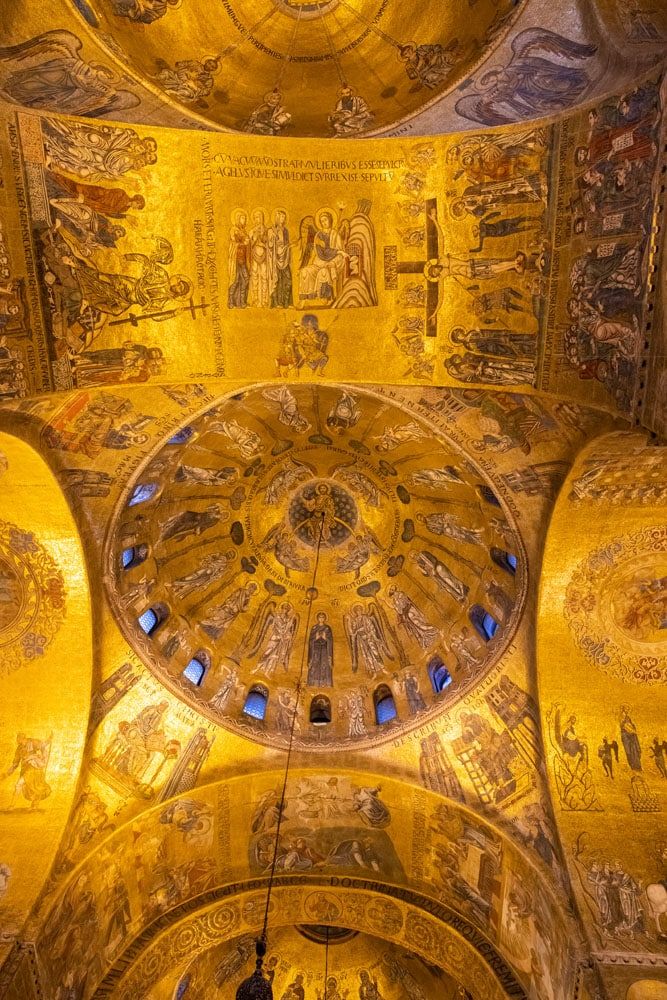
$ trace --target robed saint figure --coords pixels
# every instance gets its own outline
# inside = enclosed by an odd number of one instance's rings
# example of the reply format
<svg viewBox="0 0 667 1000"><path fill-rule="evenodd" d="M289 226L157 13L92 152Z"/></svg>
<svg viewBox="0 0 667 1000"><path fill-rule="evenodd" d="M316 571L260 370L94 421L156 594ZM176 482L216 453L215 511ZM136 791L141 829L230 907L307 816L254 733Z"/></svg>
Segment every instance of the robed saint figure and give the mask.
<svg viewBox="0 0 667 1000"><path fill-rule="evenodd" d="M310 630L308 650L308 675L307 682L309 686L318 687L333 687L333 632L327 621L327 616L323 611L316 615L316 621Z"/></svg>

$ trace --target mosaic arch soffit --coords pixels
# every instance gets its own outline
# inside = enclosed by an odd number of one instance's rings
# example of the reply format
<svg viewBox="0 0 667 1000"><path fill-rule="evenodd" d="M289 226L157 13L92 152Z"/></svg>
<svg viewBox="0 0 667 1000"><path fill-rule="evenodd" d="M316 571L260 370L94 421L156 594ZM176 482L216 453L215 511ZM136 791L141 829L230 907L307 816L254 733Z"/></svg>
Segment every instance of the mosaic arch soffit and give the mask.
<svg viewBox="0 0 667 1000"><path fill-rule="evenodd" d="M273 892L276 929L306 922L323 907L328 907L330 925L380 935L383 940L406 947L467 986L474 1000L528 1000L528 995L502 957L466 922L417 893L397 891L394 887L360 879L348 885L317 878L304 887L298 876L279 876ZM109 997L128 1000L165 973L171 963L179 963L193 953L229 940L241 933L257 933L262 927L266 880L225 886L223 903L208 899L194 900L191 913L184 907L173 926L156 926L151 934L137 940L110 971L93 995L98 1000Z"/></svg>
<svg viewBox="0 0 667 1000"><path fill-rule="evenodd" d="M667 963L666 906L663 880L667 851L664 826L665 745L663 702L665 651L662 607L667 565L665 523L667 455L665 448L655 446L639 431L635 435L609 434L582 450L565 482L554 509L545 549L537 633L538 685L552 803L577 905L594 953L602 964L610 983L627 983L622 964L640 966L664 968ZM612 885L622 885L633 903L632 911L615 914L605 906L613 894Z"/></svg>
<svg viewBox="0 0 667 1000"><path fill-rule="evenodd" d="M550 924L548 931L564 947L573 948L578 937L565 908L539 871L507 835L466 808L414 787L411 806L405 807L405 783L365 772L335 771L324 774L299 768L292 773L283 839L286 845L298 842L332 858L309 873L295 877L309 884L321 877L333 885L347 884L359 877L393 885L388 891L400 899L404 891L427 895L440 914L455 913L454 926L473 926L479 941L492 939L491 924L476 910L468 911L451 891L441 894L435 860L420 874L411 874L404 838L416 813L441 832L433 834L433 846L446 851L452 835L495 859L497 892L508 875L532 887L530 893L539 895L542 919ZM261 860L264 840L272 839L271 814L282 778L281 772L264 772L210 785L153 808L111 834L71 874L35 928L36 947L57 979L61 916L64 911L82 912L91 887L108 876L111 884L140 882L141 917L133 922L132 940L142 940L180 916L181 908L201 905L201 896L211 891L211 901L227 894L226 884L261 877L267 865ZM154 883L156 862L150 860L155 845L166 836L172 844L157 871L174 867L204 873L204 878L196 877L178 898L178 905L154 896L148 899L146 879ZM357 801L324 824L296 816L297 801L312 803L312 795L331 793L330 781L336 781L339 801L351 791ZM342 857L340 845L354 841L365 852L370 864L360 868L358 859L350 864ZM511 965L506 936L495 945ZM382 853L382 860L372 868L371 860ZM400 843L392 831L401 829ZM109 961L104 948L99 955ZM369 818L360 823L362 812ZM99 979L106 973L99 967Z"/></svg>

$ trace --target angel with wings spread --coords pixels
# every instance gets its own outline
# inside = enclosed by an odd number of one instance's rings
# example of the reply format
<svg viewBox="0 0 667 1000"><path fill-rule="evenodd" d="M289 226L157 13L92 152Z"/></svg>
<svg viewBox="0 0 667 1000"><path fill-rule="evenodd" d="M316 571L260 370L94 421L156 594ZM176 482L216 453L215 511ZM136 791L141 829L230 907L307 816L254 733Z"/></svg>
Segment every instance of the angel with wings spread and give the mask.
<svg viewBox="0 0 667 1000"><path fill-rule="evenodd" d="M381 610L376 602L369 602L365 610L362 604L355 604L350 611L343 616L345 631L351 655L352 672L356 673L361 661L369 678L374 680L386 671L385 661L394 659L386 634L386 630Z"/></svg>
<svg viewBox="0 0 667 1000"><path fill-rule="evenodd" d="M289 602L283 602L277 607L273 600L260 609L244 641L249 658L260 653L254 672L263 674L270 679L281 665L284 671L289 671L291 651L299 623L299 615L295 612Z"/></svg>
<svg viewBox="0 0 667 1000"><path fill-rule="evenodd" d="M338 221L332 210L322 209L314 216L307 216L302 219L300 227L301 256L299 267L299 305L314 304L344 308L364 307L378 304L375 283L375 231L370 218L371 202L362 199L351 218Z"/></svg>
<svg viewBox="0 0 667 1000"><path fill-rule="evenodd" d="M264 505L273 505L283 498L298 484L306 481L310 478L315 476L316 470L314 466L296 459L292 456L289 456L287 464L280 469L272 478L267 485L264 496Z"/></svg>
<svg viewBox="0 0 667 1000"><path fill-rule="evenodd" d="M583 95L591 83L591 78L582 64L596 53L596 45L576 42L546 28L534 27L519 32L511 42L512 57L504 67L497 66L484 73L477 82L478 93L467 94L456 101L456 111L461 116L488 126L505 124L519 120L559 113L571 106Z"/></svg>

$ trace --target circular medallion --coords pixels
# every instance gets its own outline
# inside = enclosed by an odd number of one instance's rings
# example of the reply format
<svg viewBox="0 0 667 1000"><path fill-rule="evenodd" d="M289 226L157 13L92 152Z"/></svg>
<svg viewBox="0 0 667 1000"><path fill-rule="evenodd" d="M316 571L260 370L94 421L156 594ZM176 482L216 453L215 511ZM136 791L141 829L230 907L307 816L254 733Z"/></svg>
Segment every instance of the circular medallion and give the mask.
<svg viewBox="0 0 667 1000"><path fill-rule="evenodd" d="M64 617L65 595L63 577L50 556L30 532L26 532L7 522L0 521L0 674L8 674L30 661L42 656L58 630Z"/></svg>
<svg viewBox="0 0 667 1000"><path fill-rule="evenodd" d="M590 661L605 672L625 680L649 683L664 683L667 677L667 526L656 526L619 538L590 554L577 568L566 591L565 616L578 644Z"/></svg>
<svg viewBox="0 0 667 1000"><path fill-rule="evenodd" d="M320 751L375 744L417 727L448 709L485 676L512 636L526 587L521 542L496 487L467 454L423 418L366 389L304 384L250 388L209 408L165 444L135 480L120 507L107 554L111 602L125 635L146 663L174 692L221 725L267 744L286 746L293 728L295 745Z"/></svg>
<svg viewBox="0 0 667 1000"><path fill-rule="evenodd" d="M334 482L312 481L299 490L293 497L289 505L288 520L295 536L302 542L310 547L317 547L318 542L326 548L338 547L349 538L357 522L357 510L355 501L347 491Z"/></svg>

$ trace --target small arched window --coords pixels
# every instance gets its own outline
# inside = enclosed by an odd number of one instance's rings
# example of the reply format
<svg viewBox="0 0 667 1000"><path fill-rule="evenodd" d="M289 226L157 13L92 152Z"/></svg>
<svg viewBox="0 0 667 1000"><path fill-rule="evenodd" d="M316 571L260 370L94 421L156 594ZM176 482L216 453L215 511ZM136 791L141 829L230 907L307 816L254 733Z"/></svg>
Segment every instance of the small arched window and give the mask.
<svg viewBox="0 0 667 1000"><path fill-rule="evenodd" d="M397 718L397 712L394 698L391 691L387 685L380 685L375 691L373 696L376 721L378 725L383 725Z"/></svg>
<svg viewBox="0 0 667 1000"><path fill-rule="evenodd" d="M500 507L501 505L499 499L490 487L485 484L478 484L477 489L478 493L483 500L496 507Z"/></svg>
<svg viewBox="0 0 667 1000"><path fill-rule="evenodd" d="M206 673L210 665L210 658L207 653L203 651L199 651L190 660L183 671L183 675L195 686L201 686Z"/></svg>
<svg viewBox="0 0 667 1000"><path fill-rule="evenodd" d="M470 609L469 618L472 624L480 636L487 642L493 638L499 626L497 620L484 608L480 605L475 605Z"/></svg>
<svg viewBox="0 0 667 1000"><path fill-rule="evenodd" d="M122 550L121 558L122 568L126 570L141 564L147 558L148 552L148 546L144 543L134 546L128 547Z"/></svg>
<svg viewBox="0 0 667 1000"><path fill-rule="evenodd" d="M247 694L243 709L243 713L260 721L264 721L268 702L268 690L262 685L254 685Z"/></svg>
<svg viewBox="0 0 667 1000"><path fill-rule="evenodd" d="M183 1000L191 984L191 976L188 972L178 983L174 996L174 1000Z"/></svg>
<svg viewBox="0 0 667 1000"><path fill-rule="evenodd" d="M517 559L515 555L507 551L492 546L490 551L491 557L494 563L510 574L515 576L517 569Z"/></svg>
<svg viewBox="0 0 667 1000"><path fill-rule="evenodd" d="M168 445L179 445L187 443L191 439L194 434L194 428L187 426L177 431L167 442Z"/></svg>
<svg viewBox="0 0 667 1000"><path fill-rule="evenodd" d="M429 662L428 667L428 671L432 686L435 693L439 694L452 684L452 677L449 671L440 657L436 655Z"/></svg>
<svg viewBox="0 0 667 1000"><path fill-rule="evenodd" d="M312 698L310 709L310 723L317 726L327 725L331 723L331 704L329 698L324 695L318 695Z"/></svg>
<svg viewBox="0 0 667 1000"><path fill-rule="evenodd" d="M128 502L128 507L132 507L149 501L154 497L158 489L158 483L154 482L140 483L136 485L132 494Z"/></svg>
<svg viewBox="0 0 667 1000"><path fill-rule="evenodd" d="M138 616L137 621L143 632L148 636L152 636L163 622L165 621L168 615L168 611L165 605L160 604L145 610L142 614Z"/></svg>

